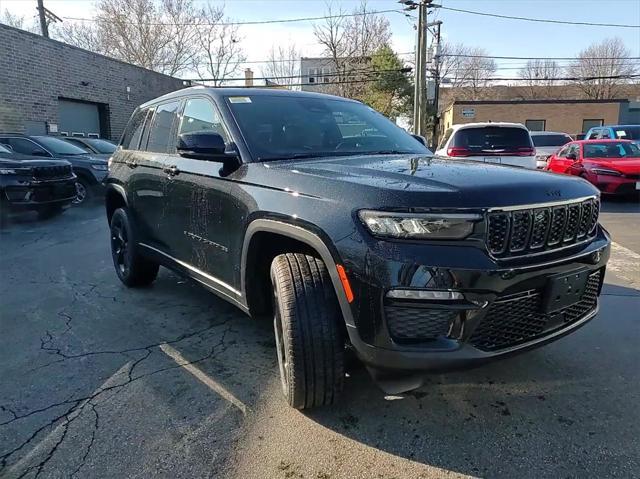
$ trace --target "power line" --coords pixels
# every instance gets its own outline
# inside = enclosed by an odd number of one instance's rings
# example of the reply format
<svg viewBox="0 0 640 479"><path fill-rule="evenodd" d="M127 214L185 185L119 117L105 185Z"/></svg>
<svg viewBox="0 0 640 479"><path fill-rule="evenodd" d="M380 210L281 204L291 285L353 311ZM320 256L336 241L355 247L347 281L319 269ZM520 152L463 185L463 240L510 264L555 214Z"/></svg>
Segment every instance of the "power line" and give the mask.
<svg viewBox="0 0 640 479"><path fill-rule="evenodd" d="M627 79L640 78L640 74L632 74L628 75L621 75L599 76L573 77L558 77L536 78L522 78L518 77L512 78L497 77L489 78L483 78L477 79L483 81L553 81L587 81L607 79ZM452 80L451 78L447 78L445 79Z"/></svg>
<svg viewBox="0 0 640 479"><path fill-rule="evenodd" d="M395 69L373 70L369 69L351 70L340 73L339 72L327 73L321 73L312 76L315 78L338 77L346 77L360 75L376 75L384 73L410 73L412 69L410 68L403 68L399 69ZM268 80L272 81L277 80L300 78L302 75L290 75L286 76L253 77L252 80ZM215 79L182 79L188 81L244 81L246 77L239 77L235 78ZM324 82L319 84L311 83L311 85L318 85L329 84ZM346 83L349 83L353 81L347 80ZM377 79L372 79L372 81L377 80ZM305 83L305 85L310 84L310 83Z"/></svg>
<svg viewBox="0 0 640 479"><path fill-rule="evenodd" d="M254 25L282 23L287 23L322 20L328 19L343 18L390 13L404 13L400 11L391 9L392 10L385 10L349 13L337 15L329 15L313 17L308 17L284 19L277 19L257 21L220 22L213 23L209 22L168 23L160 22L147 23L133 22L121 22L129 25L152 26L231 26ZM98 18L69 17L61 17L66 20L90 22L108 21Z"/></svg>
<svg viewBox="0 0 640 479"><path fill-rule="evenodd" d="M500 59L525 60L566 60L570 61L593 60L638 60L640 57L628 57L624 58L616 57L529 57L507 56L478 55L472 54L441 54L440 57L454 57L477 58Z"/></svg>
<svg viewBox="0 0 640 479"><path fill-rule="evenodd" d="M471 14L475 15L499 18L525 21L543 23L574 25L587 26L607 27L626 28L640 28L640 25L628 24L615 24L605 23L583 22L568 21L547 19L513 16L481 12L442 6L436 7L434 4L434 7L456 12Z"/></svg>

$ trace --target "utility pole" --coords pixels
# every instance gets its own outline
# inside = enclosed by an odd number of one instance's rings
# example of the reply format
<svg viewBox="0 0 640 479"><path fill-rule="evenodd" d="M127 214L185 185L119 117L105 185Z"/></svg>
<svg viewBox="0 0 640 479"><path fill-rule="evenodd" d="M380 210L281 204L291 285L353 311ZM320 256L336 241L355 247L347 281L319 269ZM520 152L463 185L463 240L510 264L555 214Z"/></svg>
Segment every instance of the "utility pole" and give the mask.
<svg viewBox="0 0 640 479"><path fill-rule="evenodd" d="M399 3L405 5L405 11L418 10L418 17L417 36L415 56L414 99L413 126L414 133L422 136L426 135L427 106L427 87L426 82L427 50L427 24L428 8L430 8L433 0L399 0Z"/></svg>
<svg viewBox="0 0 640 479"><path fill-rule="evenodd" d="M439 122L438 109L440 82L440 63L441 41L441 29L442 21L435 22L437 30L436 31L436 37L435 41L436 43L434 55L434 70L433 74L434 78L434 112L432 136L432 143L434 150L438 143Z"/></svg>
<svg viewBox="0 0 640 479"><path fill-rule="evenodd" d="M61 22L63 20L44 7L43 0L37 0L37 8L39 16L41 32L42 36L49 39L49 33L48 28L49 22Z"/></svg>
<svg viewBox="0 0 640 479"><path fill-rule="evenodd" d="M42 0L37 0L37 7L39 15L40 24L41 32L42 36L49 38L48 26L46 16L46 11Z"/></svg>

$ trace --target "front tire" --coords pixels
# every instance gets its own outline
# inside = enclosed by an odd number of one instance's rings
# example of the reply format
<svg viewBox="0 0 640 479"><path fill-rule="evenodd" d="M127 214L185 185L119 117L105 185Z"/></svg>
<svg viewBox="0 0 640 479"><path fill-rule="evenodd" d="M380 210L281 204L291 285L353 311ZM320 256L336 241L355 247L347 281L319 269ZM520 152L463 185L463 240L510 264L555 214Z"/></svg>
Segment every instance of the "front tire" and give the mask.
<svg viewBox="0 0 640 479"><path fill-rule="evenodd" d="M76 196L72 203L76 206L87 204L91 199L93 195L92 188L88 181L81 177L78 177L76 184Z"/></svg>
<svg viewBox="0 0 640 479"><path fill-rule="evenodd" d="M298 409L303 409L331 404L336 401L343 388L344 378L344 339L340 325L342 318L335 292L325 265L319 258L299 253L287 253L276 257L271 264L271 276L274 298L274 328L282 388L289 405Z"/></svg>
<svg viewBox="0 0 640 479"><path fill-rule="evenodd" d="M113 214L110 225L112 259L118 276L122 283L129 287L149 286L156 278L159 270L159 265L141 256L137 249L134 229L129 216L125 208L117 208Z"/></svg>

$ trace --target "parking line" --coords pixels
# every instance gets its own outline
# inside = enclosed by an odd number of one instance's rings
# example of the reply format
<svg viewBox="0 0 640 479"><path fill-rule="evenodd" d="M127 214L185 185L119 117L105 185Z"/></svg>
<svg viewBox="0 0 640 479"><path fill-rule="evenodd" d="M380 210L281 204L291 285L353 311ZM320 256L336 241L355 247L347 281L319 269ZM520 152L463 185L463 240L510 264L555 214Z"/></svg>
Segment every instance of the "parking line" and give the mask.
<svg viewBox="0 0 640 479"><path fill-rule="evenodd" d="M192 364L181 355L181 353L165 343L160 345L160 349L168 356L172 358L175 362L194 376L213 391L215 392L235 406L245 415L249 409L245 404L236 397L223 386L207 375L201 370Z"/></svg>
<svg viewBox="0 0 640 479"><path fill-rule="evenodd" d="M611 244L611 254L610 259L607 265L607 270L612 272L619 278L628 282L636 288L640 287L640 254L637 253L617 243L613 242Z"/></svg>

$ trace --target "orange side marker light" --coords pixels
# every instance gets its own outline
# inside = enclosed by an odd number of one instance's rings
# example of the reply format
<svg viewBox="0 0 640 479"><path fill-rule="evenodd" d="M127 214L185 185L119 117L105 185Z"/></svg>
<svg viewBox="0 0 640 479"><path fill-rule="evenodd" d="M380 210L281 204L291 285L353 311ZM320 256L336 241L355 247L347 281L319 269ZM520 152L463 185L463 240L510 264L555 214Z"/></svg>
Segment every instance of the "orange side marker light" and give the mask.
<svg viewBox="0 0 640 479"><path fill-rule="evenodd" d="M350 304L353 301L354 297L346 272L343 266L338 264L336 266L339 277L346 295L347 300Z"/></svg>

